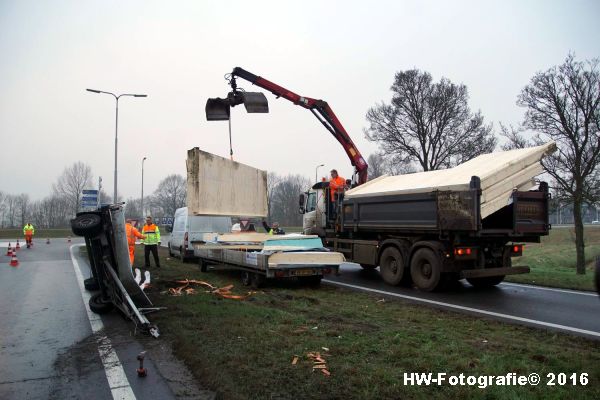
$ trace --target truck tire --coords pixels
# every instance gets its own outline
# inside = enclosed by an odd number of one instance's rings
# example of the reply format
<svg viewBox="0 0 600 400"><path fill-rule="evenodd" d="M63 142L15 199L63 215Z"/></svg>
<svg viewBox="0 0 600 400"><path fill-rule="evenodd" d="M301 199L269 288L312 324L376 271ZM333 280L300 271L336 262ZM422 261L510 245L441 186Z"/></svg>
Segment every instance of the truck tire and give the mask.
<svg viewBox="0 0 600 400"><path fill-rule="evenodd" d="M437 288L441 279L441 261L438 255L434 251L429 248L424 247L419 249L413 254L411 262L411 276L415 285L421 290L430 292Z"/></svg>
<svg viewBox="0 0 600 400"><path fill-rule="evenodd" d="M468 278L466 279L469 283L475 287L479 287L482 288L495 286L499 284L504 280L505 277L506 276L503 275L499 276L484 277L476 278Z"/></svg>
<svg viewBox="0 0 600 400"><path fill-rule="evenodd" d="M89 301L89 306L91 311L97 314L105 314L111 311L114 307L113 303L109 302L105 302L102 297L102 293L97 293L92 295Z"/></svg>
<svg viewBox="0 0 600 400"><path fill-rule="evenodd" d="M99 286L98 281L93 277L91 277L84 280L84 286L86 290L91 291L95 291L99 290Z"/></svg>
<svg viewBox="0 0 600 400"><path fill-rule="evenodd" d="M390 247L385 248L380 258L380 273L383 279L386 283L394 286L400 284L404 277L405 263L401 252L395 247L390 246Z"/></svg>
<svg viewBox="0 0 600 400"><path fill-rule="evenodd" d="M248 271L242 271L241 274L241 281L244 286L250 286L252 283L252 273Z"/></svg>
<svg viewBox="0 0 600 400"><path fill-rule="evenodd" d="M81 214L71 221L71 228L74 234L80 236L93 236L99 233L102 229L102 221L100 215L89 213Z"/></svg>

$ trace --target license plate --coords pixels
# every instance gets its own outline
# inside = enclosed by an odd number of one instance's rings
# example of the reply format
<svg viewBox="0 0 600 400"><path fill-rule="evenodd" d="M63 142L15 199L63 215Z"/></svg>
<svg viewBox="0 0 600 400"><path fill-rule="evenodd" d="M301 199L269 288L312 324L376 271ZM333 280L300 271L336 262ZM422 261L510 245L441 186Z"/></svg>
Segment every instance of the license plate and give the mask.
<svg viewBox="0 0 600 400"><path fill-rule="evenodd" d="M295 270L295 271L294 275L299 276L309 276L314 274L314 273L312 269L298 269L300 270Z"/></svg>

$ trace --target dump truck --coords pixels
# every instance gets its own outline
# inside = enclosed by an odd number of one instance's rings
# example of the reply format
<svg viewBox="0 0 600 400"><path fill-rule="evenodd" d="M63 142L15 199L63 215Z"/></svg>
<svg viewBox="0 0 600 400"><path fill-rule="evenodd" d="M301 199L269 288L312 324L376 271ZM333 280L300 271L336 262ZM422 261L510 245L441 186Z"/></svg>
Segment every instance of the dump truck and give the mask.
<svg viewBox="0 0 600 400"><path fill-rule="evenodd" d="M308 191L300 195L299 204L303 219L303 231L307 234L318 234L332 250L342 252L348 260L359 264L365 269L373 269L379 266L381 275L386 283L393 285L412 281L417 288L427 291L435 290L447 282L464 278L473 285L482 287L498 285L507 275L529 273L528 266L512 266L511 259L522 255L524 243L540 243L540 237L548 234L550 229L548 209L549 194L547 183L535 181L534 177L543 171L539 159L556 148L554 143L533 148L486 154L451 169L395 176L383 176L349 190L336 200L331 198L328 182L319 182Z"/></svg>
<svg viewBox="0 0 600 400"><path fill-rule="evenodd" d="M531 149L522 149L480 156L456 167L441 171L434 171L368 180L368 165L336 115L326 101L301 95L237 66L226 77L232 90L223 98L208 98L205 109L207 121L230 120L231 108L243 104L249 113L269 113L268 102L264 94L238 89L237 78L243 79L311 112L342 146L354 169L353 178L347 181L350 191L332 196L327 182L318 182L308 191L300 195L299 203L304 233L319 235L329 249L343 253L347 260L358 263L365 269L379 268L385 282L394 285L411 281L421 290L432 291L454 280L465 278L473 285L486 287L500 284L506 275L528 273L527 266L512 267L511 258L522 255L523 243L536 242L549 233L548 206L549 193L547 183L533 180L543 172L540 161L544 155L557 149L554 143Z"/></svg>

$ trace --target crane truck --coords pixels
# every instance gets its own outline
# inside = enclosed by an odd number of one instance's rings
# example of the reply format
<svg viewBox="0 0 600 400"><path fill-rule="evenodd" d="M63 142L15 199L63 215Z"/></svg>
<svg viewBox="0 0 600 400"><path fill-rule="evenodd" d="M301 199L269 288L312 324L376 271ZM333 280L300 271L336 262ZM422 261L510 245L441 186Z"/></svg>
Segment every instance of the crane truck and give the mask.
<svg viewBox="0 0 600 400"><path fill-rule="evenodd" d="M229 120L231 107L243 104L248 112L268 113L268 102L264 94L242 91L237 86L236 78L240 78L311 111L342 146L355 170L350 185L352 189L343 196L332 197L327 182L317 182L307 191L299 195L299 210L303 215L303 233L317 234L331 250L343 253L348 261L357 263L367 270L378 268L384 281L392 285L411 282L420 290L431 291L443 287L445 283L465 278L474 286L487 287L499 284L507 275L529 273L527 266L512 266L512 257L522 256L524 242L539 243L540 237L549 234L548 205L549 195L547 182L537 182L535 189L531 190L532 178L539 173L539 157L552 150L552 144L531 154L512 153L498 161L491 157L478 164L482 176L473 175L453 185L444 185L443 171L438 171L438 183L429 187L417 184L412 188L401 182L399 188L397 177L384 177L368 182L368 165L327 102L299 95L266 79L237 67L227 76L232 90L225 98L209 98L206 105L206 120ZM468 166L462 169L463 175L471 170ZM523 159L529 160L529 165L522 164ZM422 177L426 182L432 175Z"/></svg>

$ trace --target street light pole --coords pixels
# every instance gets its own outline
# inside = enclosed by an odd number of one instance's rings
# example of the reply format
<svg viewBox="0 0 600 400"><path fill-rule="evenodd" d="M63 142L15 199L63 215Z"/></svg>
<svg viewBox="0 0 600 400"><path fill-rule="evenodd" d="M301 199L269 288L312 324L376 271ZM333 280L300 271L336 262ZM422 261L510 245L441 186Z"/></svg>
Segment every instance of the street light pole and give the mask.
<svg viewBox="0 0 600 400"><path fill-rule="evenodd" d="M315 183L319 182L318 181L318 170L319 168L324 166L324 164L319 164L321 165L317 165L315 169Z"/></svg>
<svg viewBox="0 0 600 400"><path fill-rule="evenodd" d="M148 97L144 94L125 94L115 95L114 93L92 89L87 88L87 91L94 93L104 94L108 94L114 97L116 102L115 123L115 152L114 169L114 194L113 203L117 204L118 195L117 186L117 182L118 177L117 173L118 159L117 157L118 153L118 103L120 98L125 96L136 97Z"/></svg>
<svg viewBox="0 0 600 400"><path fill-rule="evenodd" d="M144 163L147 158L148 157L144 157L142 161L142 172L141 191L141 210L142 222L144 218L144 206L143 208L144 202Z"/></svg>

